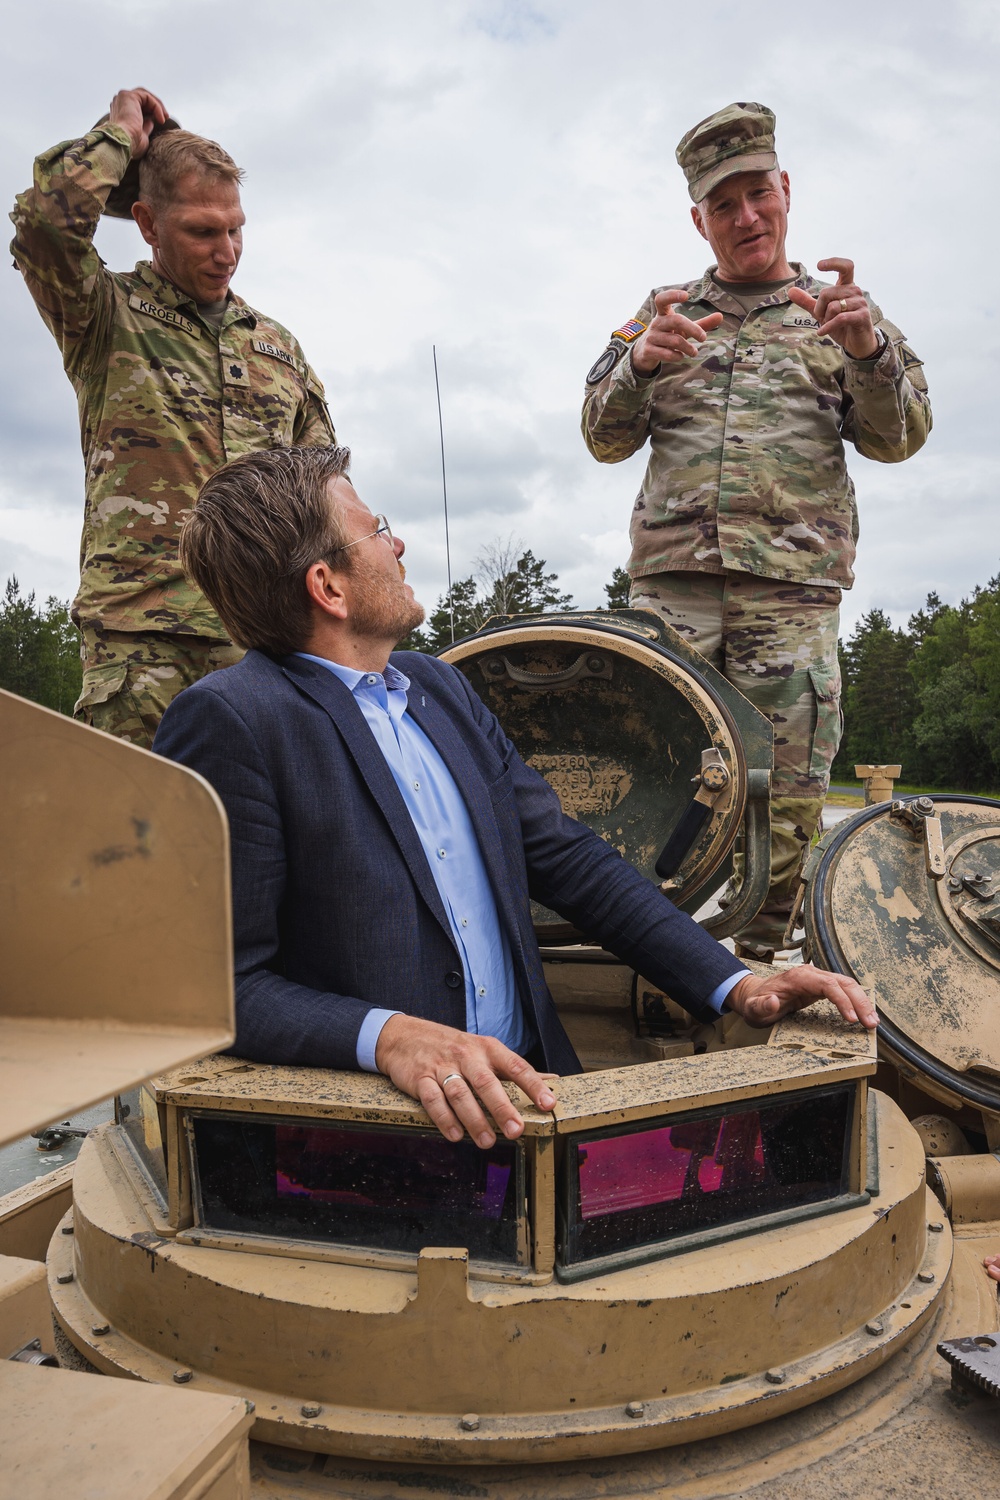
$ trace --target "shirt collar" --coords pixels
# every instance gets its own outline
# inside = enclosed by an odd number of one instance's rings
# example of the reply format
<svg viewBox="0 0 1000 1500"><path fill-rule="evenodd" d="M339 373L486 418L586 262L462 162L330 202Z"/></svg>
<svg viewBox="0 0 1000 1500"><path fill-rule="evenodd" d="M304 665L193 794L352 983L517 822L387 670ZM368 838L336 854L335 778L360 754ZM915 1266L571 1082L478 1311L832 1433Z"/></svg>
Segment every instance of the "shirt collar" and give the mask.
<svg viewBox="0 0 1000 1500"><path fill-rule="evenodd" d="M733 312L742 318L746 314L743 305L713 279L713 273L718 270L717 265L712 265L706 271L702 279L689 288L689 305L698 302L708 302L723 311ZM796 279L776 292L760 296L758 307L777 305L790 302L789 293L792 287L798 287L807 291L811 295L817 295L812 289L814 284L802 264L790 261L789 265Z"/></svg>
<svg viewBox="0 0 1000 1500"><path fill-rule="evenodd" d="M405 695L410 685L410 680L390 663L381 674L367 672L351 668L322 657L299 651L296 655L325 667L342 681L353 694L361 687L377 686L377 682L372 682L373 677L383 683L387 692L400 692Z"/></svg>
<svg viewBox="0 0 1000 1500"><path fill-rule="evenodd" d="M136 264L135 273L162 305L174 308L188 307L197 313L197 306L193 299L174 285L171 281L157 273L150 261L141 261ZM251 308L235 293L230 291L228 295L228 305L222 322L226 325L243 320L256 327L257 317Z"/></svg>

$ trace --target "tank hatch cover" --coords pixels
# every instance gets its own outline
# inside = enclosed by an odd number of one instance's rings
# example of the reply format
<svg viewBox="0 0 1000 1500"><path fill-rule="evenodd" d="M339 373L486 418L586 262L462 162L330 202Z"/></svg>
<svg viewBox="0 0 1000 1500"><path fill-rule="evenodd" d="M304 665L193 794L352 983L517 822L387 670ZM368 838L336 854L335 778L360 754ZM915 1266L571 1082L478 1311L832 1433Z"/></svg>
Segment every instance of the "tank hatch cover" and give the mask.
<svg viewBox="0 0 1000 1500"><path fill-rule="evenodd" d="M723 881L748 802L758 800L762 776L765 807L772 748L771 726L725 678L650 611L619 611L495 618L476 634L441 653L466 676L530 765L550 782L567 814L587 824L652 881L670 878L671 901L689 909ZM546 942L572 940L572 931L556 914L537 905L533 909L537 933Z"/></svg>
<svg viewBox="0 0 1000 1500"><path fill-rule="evenodd" d="M879 1048L937 1097L1000 1113L1000 823L1000 801L958 794L896 800L867 808L829 832L813 852L806 869L805 911L808 949L815 962L855 977L873 996L880 1012Z"/></svg>

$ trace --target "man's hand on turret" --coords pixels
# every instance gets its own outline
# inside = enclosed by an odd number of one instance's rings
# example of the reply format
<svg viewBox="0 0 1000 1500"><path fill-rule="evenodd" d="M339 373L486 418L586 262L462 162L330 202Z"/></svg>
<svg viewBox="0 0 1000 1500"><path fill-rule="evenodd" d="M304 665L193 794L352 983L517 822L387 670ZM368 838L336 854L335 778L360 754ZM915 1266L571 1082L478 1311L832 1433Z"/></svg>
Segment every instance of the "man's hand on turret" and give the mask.
<svg viewBox="0 0 1000 1500"><path fill-rule="evenodd" d="M676 289L658 291L655 297L656 314L631 352L632 367L636 374L646 378L655 374L661 363L668 363L694 357L699 343L704 342L707 332L719 326L723 320L722 313L714 313L696 321L687 318L673 310L674 305L688 300L688 292Z"/></svg>
<svg viewBox="0 0 1000 1500"><path fill-rule="evenodd" d="M871 1031L878 1025L875 1007L861 986L851 978L817 969L809 963L790 967L777 974L762 976L750 975L740 980L727 997L728 1008L740 1014L751 1026L770 1026L784 1016L806 1007L823 998L832 1001L846 1021L860 1023Z"/></svg>
<svg viewBox="0 0 1000 1500"><path fill-rule="evenodd" d="M165 105L147 89L137 88L117 92L110 104L110 122L123 128L131 137L133 159L140 159L147 150L150 137L155 127L164 123L168 117Z"/></svg>
<svg viewBox="0 0 1000 1500"><path fill-rule="evenodd" d="M469 1033L397 1012L386 1021L378 1037L375 1053L376 1066L403 1092L420 1101L435 1126L448 1140L459 1141L465 1130L481 1149L490 1149L498 1132L511 1141L523 1134L524 1120L504 1089L501 1080L513 1080L540 1110L549 1112L557 1102L548 1082L557 1075L540 1072L494 1037Z"/></svg>
<svg viewBox="0 0 1000 1500"><path fill-rule="evenodd" d="M849 259L832 258L816 262L820 271L834 270L839 273L836 286L823 289L815 300L799 287L790 287L788 294L792 301L815 317L820 326L818 331L821 336L829 335L855 360L871 359L879 350L880 341L875 331L868 303L862 291L854 282L854 263Z"/></svg>

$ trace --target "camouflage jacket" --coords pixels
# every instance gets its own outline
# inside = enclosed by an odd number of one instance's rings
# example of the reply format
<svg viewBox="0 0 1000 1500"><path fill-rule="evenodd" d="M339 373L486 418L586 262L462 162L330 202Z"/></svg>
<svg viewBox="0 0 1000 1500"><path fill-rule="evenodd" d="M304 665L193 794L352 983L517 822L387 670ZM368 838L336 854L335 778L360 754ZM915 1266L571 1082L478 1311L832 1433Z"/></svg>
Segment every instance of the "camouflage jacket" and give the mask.
<svg viewBox="0 0 1000 1500"><path fill-rule="evenodd" d="M647 379L634 374L627 350L655 314L653 290L632 323L617 332L588 375L582 428L590 452L601 462L616 463L630 456L650 438L651 456L632 515L629 573L636 578L666 571L742 571L769 578L850 588L858 531L854 489L845 465L844 442L879 462L900 462L922 447L932 423L922 366L898 329L870 302L873 320L889 341L878 360L854 362L831 337L817 338L815 320L789 299L788 288L762 298L751 314L712 280L712 268L699 281L670 284L688 291L690 300L677 309L694 320L721 310L724 322L708 335L695 358L665 365ZM798 285L814 297L824 285L793 264Z"/></svg>
<svg viewBox="0 0 1000 1500"><path fill-rule="evenodd" d="M323 446L336 441L321 385L290 332L232 294L219 330L199 317L195 303L143 261L130 273L109 273L92 242L107 194L120 179L130 159L129 137L121 128L105 124L78 141L60 144L36 159L33 186L15 201L13 255L43 318L57 340L78 399L85 466L86 505L81 550L81 581L73 612L78 623L96 622L108 629L131 632L166 631L225 640L226 631L203 595L183 575L177 557L178 530L205 480L225 462L251 449L291 444Z"/></svg>

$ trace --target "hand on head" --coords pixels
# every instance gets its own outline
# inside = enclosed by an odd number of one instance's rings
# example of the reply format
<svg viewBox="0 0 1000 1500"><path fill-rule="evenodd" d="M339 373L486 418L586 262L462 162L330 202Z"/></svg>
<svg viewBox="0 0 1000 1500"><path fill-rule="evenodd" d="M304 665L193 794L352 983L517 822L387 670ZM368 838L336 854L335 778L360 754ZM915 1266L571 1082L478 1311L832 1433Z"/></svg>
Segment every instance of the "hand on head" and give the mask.
<svg viewBox="0 0 1000 1500"><path fill-rule="evenodd" d="M752 1026L770 1026L783 1017L825 998L832 1001L846 1021L859 1023L872 1031L879 1025L875 1007L860 985L854 979L820 970L809 964L793 966L777 974L760 977L751 975L739 981L727 998L728 1007L739 1014Z"/></svg>
<svg viewBox="0 0 1000 1500"><path fill-rule="evenodd" d="M117 92L110 104L110 123L118 125L125 129L132 139L132 159L139 159L145 154L154 128L164 123L168 117L166 108L157 96L142 87Z"/></svg>
<svg viewBox="0 0 1000 1500"><path fill-rule="evenodd" d="M538 1073L522 1058L495 1038L470 1034L436 1023L397 1013L384 1024L376 1046L376 1065L401 1091L419 1100L440 1132L449 1140L459 1142L465 1130L477 1145L487 1150L495 1143L496 1131L510 1141L522 1135L524 1121L502 1086L501 1080L513 1080L541 1111L552 1110L556 1101L547 1081L557 1075Z"/></svg>
<svg viewBox="0 0 1000 1500"><path fill-rule="evenodd" d="M815 300L800 288L790 287L788 296L792 301L815 317L820 326L818 332L820 336L830 335L853 359L868 359L878 350L879 344L866 298L854 281L854 263L848 259L832 258L817 262L820 271L833 270L839 272L836 286L823 289Z"/></svg>
<svg viewBox="0 0 1000 1500"><path fill-rule="evenodd" d="M674 305L688 300L688 292L672 289L658 292L655 298L656 314L632 351L631 359L634 371L641 376L652 375L661 363L670 363L695 356L699 344L705 341L707 332L719 326L723 320L722 313L713 313L697 321L692 320L673 310Z"/></svg>

